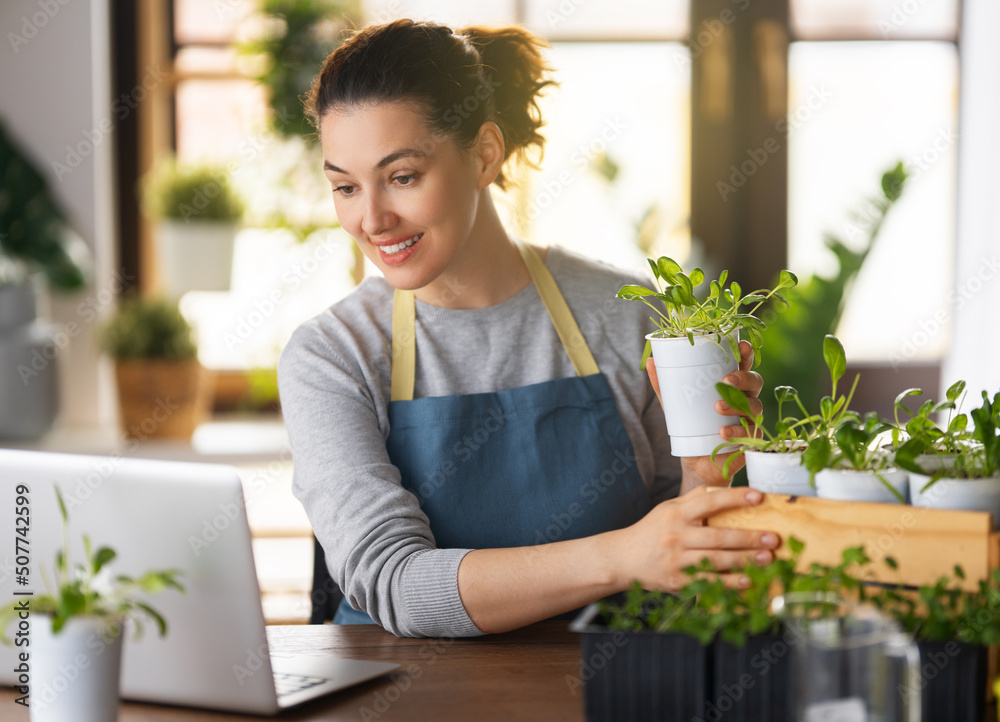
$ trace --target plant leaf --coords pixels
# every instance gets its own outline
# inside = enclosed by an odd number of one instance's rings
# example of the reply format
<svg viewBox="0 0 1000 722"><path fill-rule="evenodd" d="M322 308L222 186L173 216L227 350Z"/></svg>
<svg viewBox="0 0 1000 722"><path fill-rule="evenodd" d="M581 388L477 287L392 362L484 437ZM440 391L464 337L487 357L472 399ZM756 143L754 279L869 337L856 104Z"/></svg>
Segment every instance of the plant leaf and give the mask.
<svg viewBox="0 0 1000 722"><path fill-rule="evenodd" d="M829 369L834 383L842 377L846 369L846 354L843 346L839 340L831 334L827 334L824 338L823 347L824 358Z"/></svg>
<svg viewBox="0 0 1000 722"><path fill-rule="evenodd" d="M736 387L722 382L719 382L714 386L724 402L734 409L752 417L753 415L750 409L747 396Z"/></svg>

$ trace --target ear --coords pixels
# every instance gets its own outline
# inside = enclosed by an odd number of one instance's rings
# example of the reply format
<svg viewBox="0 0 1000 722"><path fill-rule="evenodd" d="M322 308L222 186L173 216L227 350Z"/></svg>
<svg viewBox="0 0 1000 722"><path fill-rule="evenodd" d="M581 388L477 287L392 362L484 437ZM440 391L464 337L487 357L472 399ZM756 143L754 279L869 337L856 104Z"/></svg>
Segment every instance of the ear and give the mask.
<svg viewBox="0 0 1000 722"><path fill-rule="evenodd" d="M503 136L497 124L492 121L487 121L480 126L474 151L477 160L478 180L478 189L483 189L489 186L498 176L503 165L505 149Z"/></svg>

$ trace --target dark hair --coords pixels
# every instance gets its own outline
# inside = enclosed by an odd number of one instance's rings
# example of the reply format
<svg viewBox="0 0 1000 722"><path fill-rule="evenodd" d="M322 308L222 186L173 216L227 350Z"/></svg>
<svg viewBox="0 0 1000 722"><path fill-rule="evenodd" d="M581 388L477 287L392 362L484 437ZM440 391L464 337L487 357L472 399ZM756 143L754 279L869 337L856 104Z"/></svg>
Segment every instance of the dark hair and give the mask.
<svg viewBox="0 0 1000 722"><path fill-rule="evenodd" d="M358 30L326 59L305 100L305 115L318 130L322 116L329 110L374 102L417 100L423 107L430 128L450 135L463 150L471 147L483 122L492 121L500 127L505 143L505 161L515 154L527 160L526 151L536 145L540 158L545 141L539 130L543 124L537 101L539 90L555 82L544 77L550 70L540 53L546 42L525 29L514 26L496 28L470 27L456 31L434 23L403 19ZM505 179L502 169L496 181L504 189Z"/></svg>

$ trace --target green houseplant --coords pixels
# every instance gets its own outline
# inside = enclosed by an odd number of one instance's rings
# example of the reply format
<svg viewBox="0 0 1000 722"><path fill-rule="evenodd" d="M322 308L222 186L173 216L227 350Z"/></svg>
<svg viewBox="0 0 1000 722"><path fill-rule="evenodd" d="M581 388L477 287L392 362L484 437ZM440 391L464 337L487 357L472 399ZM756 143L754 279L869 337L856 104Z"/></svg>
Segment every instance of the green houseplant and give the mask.
<svg viewBox="0 0 1000 722"><path fill-rule="evenodd" d="M1000 571L995 571L972 592L962 589L963 572L956 564L953 576L914 588L892 583L876 586L867 583L874 562L861 546L844 549L836 565L800 564L805 545L790 536L788 556L763 566L748 565L742 570L752 581L745 589L728 588L706 560L685 570L690 581L675 594L644 590L637 584L625 593L589 606L572 625L582 635L584 692L588 719L608 719L628 708L631 719L714 719L767 721L792 720L793 650L802 640L771 605L776 596L803 595L817 600L811 612L821 618L837 613L825 601L836 599L848 604L865 604L875 607L917 641L924 671L918 680L901 676L888 692L921 700L923 719L979 722L984 717L987 646L1000 642ZM892 557L883 557L886 566L898 568Z"/></svg>
<svg viewBox="0 0 1000 722"><path fill-rule="evenodd" d="M30 650L19 659L31 673L31 717L34 722L101 722L116 719L123 633L127 622L132 623L137 637L142 634L142 619L153 620L161 637L167 633L167 623L159 612L143 600L143 596L169 589L184 592L176 570L150 571L136 578L124 575L110 578L108 567L116 559L116 552L105 545L94 549L88 536L83 536L84 559L72 564L68 512L59 487L54 485L63 531L63 543L55 558L55 581L47 579L44 568L40 569L46 591L40 595L18 598L5 605L0 615L0 639L9 645L13 641L4 634L13 621L17 621L16 646ZM14 490L19 494L28 494L28 486L19 486ZM25 685L17 690L26 697L30 689ZM67 669L71 670L72 684L66 685ZM18 505L28 505L27 497L21 496Z"/></svg>
<svg viewBox="0 0 1000 722"><path fill-rule="evenodd" d="M121 426L129 437L139 440L150 438L190 438L195 428L207 415L212 393L210 376L198 361L192 328L181 314L175 300L150 299L134 296L122 301L118 309L100 330L99 339L103 351L114 358Z"/></svg>
<svg viewBox="0 0 1000 722"><path fill-rule="evenodd" d="M158 255L165 287L170 295L177 296L191 290L229 290L235 239L244 210L243 201L231 185L225 167L206 164L184 164L171 157L161 162L146 180L143 189L144 208L149 216L158 221Z"/></svg>
<svg viewBox="0 0 1000 722"><path fill-rule="evenodd" d="M896 453L898 463L910 470L910 491L915 505L942 508L987 511L992 513L994 528L1000 528L1000 391L991 399L986 391L982 391L982 405L969 412L972 428L968 431L963 423L955 423L956 416L948 422L945 430L938 429L940 436L928 431L922 436L911 437ZM947 455L947 463L939 463L930 474L926 462L921 462L924 449L938 450ZM961 431L949 433L953 425Z"/></svg>
<svg viewBox="0 0 1000 722"><path fill-rule="evenodd" d="M894 402L894 423L892 439L895 458L899 466L915 473L930 473L952 465L957 455L967 444L971 434L967 431L968 421L966 414L956 412L966 387L965 381L960 380L949 387L946 392L946 400L936 403L932 400L925 401L915 412L910 412L904 402L909 396L921 396L924 392L918 388L908 389L898 394ZM931 416L948 411L948 416L940 428ZM905 424L900 421L901 412L909 417Z"/></svg>
<svg viewBox="0 0 1000 722"><path fill-rule="evenodd" d="M66 215L56 202L45 178L0 124L0 367L11 371L0 376L0 439L37 439L50 429L58 413L59 402L58 365L52 355L57 329L37 320L37 295L42 291L40 280L55 291L75 291L86 285L89 254L86 245L70 228Z"/></svg>
<svg viewBox="0 0 1000 722"><path fill-rule="evenodd" d="M771 432L765 422L766 406L759 415L752 412L745 396L729 385L718 383L715 388L725 402L745 415L740 421L747 434L717 447L712 453L713 458L732 444L745 450L749 485L764 491L809 496L815 495L815 473L829 464L833 451L834 436L841 424L853 413L848 409L858 382L858 376L847 395L837 395L838 383L846 368L846 354L840 341L831 334L823 339L823 357L831 379L831 394L820 400L818 413L809 413L797 390L789 385L776 387L774 393L777 404L777 419ZM791 403L802 415L785 414L784 407ZM731 455L722 469L726 473L736 457Z"/></svg>
<svg viewBox="0 0 1000 722"><path fill-rule="evenodd" d="M714 403L719 399L714 384L739 367L739 332L744 331L755 355L755 362L759 362L763 322L752 314L770 300L783 301L782 291L797 284L795 274L783 270L776 287L744 294L739 284L733 281L727 285L728 272L724 271L708 284L708 293L702 298L697 298L695 290L705 282L705 273L698 267L688 274L670 257L662 257L655 261L648 259L656 287L652 289L637 285L625 285L617 293L619 299L642 301L654 311L653 322L659 329L648 335L640 366L644 367L651 354L657 371L666 422L671 438L671 451L676 456L707 456L719 442L719 427L732 422L714 411Z"/></svg>

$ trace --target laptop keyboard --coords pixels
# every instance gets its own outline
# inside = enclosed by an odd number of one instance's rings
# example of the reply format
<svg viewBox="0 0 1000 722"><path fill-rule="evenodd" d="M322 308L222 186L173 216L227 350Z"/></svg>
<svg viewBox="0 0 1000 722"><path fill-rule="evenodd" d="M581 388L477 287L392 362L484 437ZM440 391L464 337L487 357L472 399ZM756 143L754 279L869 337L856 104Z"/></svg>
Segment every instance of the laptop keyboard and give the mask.
<svg viewBox="0 0 1000 722"><path fill-rule="evenodd" d="M279 699L286 696L314 687L327 681L326 679L322 678L275 672L273 675L274 679L276 692Z"/></svg>

